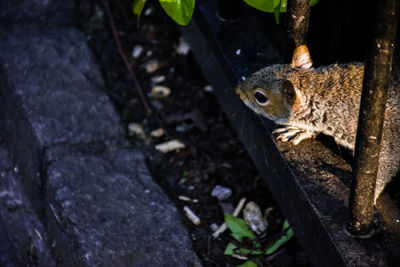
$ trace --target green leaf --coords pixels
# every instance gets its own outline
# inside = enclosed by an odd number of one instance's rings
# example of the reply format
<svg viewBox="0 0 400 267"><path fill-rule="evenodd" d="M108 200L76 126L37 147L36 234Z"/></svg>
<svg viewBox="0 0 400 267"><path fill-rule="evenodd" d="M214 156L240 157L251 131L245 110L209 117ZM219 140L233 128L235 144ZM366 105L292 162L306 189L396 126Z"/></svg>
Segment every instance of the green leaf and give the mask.
<svg viewBox="0 0 400 267"><path fill-rule="evenodd" d="M287 220L285 220L282 226L282 231L284 231L289 228L290 228L290 226Z"/></svg>
<svg viewBox="0 0 400 267"><path fill-rule="evenodd" d="M137 20L139 24L140 17L144 7L147 0L134 0L133 3L133 13L137 16Z"/></svg>
<svg viewBox="0 0 400 267"><path fill-rule="evenodd" d="M225 255L232 255L234 254L234 250L238 248L237 247L235 244L232 243L229 243L226 248L224 254Z"/></svg>
<svg viewBox="0 0 400 267"><path fill-rule="evenodd" d="M237 266L238 267L257 267L257 264L254 262L250 260L246 261L246 262L242 264Z"/></svg>
<svg viewBox="0 0 400 267"><path fill-rule="evenodd" d="M280 11L281 13L285 13L287 10L287 0L281 0L280 7Z"/></svg>
<svg viewBox="0 0 400 267"><path fill-rule="evenodd" d="M310 5L311 7L315 5L315 4L319 2L319 0L311 0Z"/></svg>
<svg viewBox="0 0 400 267"><path fill-rule="evenodd" d="M280 20L280 14L281 2L279 2L279 3L274 9L274 15L276 23L279 24Z"/></svg>
<svg viewBox="0 0 400 267"><path fill-rule="evenodd" d="M290 228L289 224L286 219L283 224L282 229L285 233L284 235L273 243L268 246L265 252L266 255L269 255L273 253L294 236L294 232L293 232L292 228Z"/></svg>
<svg viewBox="0 0 400 267"><path fill-rule="evenodd" d="M225 213L225 221L232 234L233 239L234 237L237 241L241 242L244 237L246 237L252 240L253 240L257 237L256 236L248 227L245 221L242 219L235 217L228 213Z"/></svg>
<svg viewBox="0 0 400 267"><path fill-rule="evenodd" d="M160 3L165 12L176 22L181 25L187 25L192 17L195 5L195 0L159 0Z"/></svg>
<svg viewBox="0 0 400 267"><path fill-rule="evenodd" d="M244 248L240 248L236 250L235 249L235 253L241 255L247 256L248 255L252 252L250 249Z"/></svg>
<svg viewBox="0 0 400 267"><path fill-rule="evenodd" d="M234 243L230 242L227 246L224 252L224 255L234 255L232 254L247 255L251 254L254 255L259 255L263 253L263 251L259 250L252 250L245 248L238 248Z"/></svg>

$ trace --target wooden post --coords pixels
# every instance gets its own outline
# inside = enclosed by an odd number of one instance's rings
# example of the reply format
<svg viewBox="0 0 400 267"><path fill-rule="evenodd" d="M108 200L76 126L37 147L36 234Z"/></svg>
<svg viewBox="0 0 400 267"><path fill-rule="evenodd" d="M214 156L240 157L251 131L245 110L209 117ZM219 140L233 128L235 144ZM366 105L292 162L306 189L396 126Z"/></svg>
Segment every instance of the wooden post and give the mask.
<svg viewBox="0 0 400 267"><path fill-rule="evenodd" d="M374 196L379 156L380 146L386 101L391 72L395 38L396 34L399 4L399 0L378 0L377 4L375 21L367 52L361 100L354 160L353 171L353 178L350 196L350 202L351 220L349 226L349 231L356 235L363 235L367 234L371 231L374 213Z"/></svg>

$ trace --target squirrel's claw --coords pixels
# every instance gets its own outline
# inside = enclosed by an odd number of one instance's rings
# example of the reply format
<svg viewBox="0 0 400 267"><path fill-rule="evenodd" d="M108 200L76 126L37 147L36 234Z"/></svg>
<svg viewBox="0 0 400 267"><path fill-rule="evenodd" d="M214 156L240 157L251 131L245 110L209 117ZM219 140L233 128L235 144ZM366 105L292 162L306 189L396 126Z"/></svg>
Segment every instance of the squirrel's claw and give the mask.
<svg viewBox="0 0 400 267"><path fill-rule="evenodd" d="M275 134L280 134L277 136L277 140L281 140L283 142L287 142L290 140L290 144L296 145L300 143L303 140L315 137L315 132L311 131L307 131L302 129L297 128L297 127L290 126L288 127L280 128L273 131L272 133Z"/></svg>
<svg viewBox="0 0 400 267"><path fill-rule="evenodd" d="M314 138L316 136L315 133L316 132L309 131L305 131L296 135L290 142L291 144L296 145L300 143L302 141L306 139Z"/></svg>

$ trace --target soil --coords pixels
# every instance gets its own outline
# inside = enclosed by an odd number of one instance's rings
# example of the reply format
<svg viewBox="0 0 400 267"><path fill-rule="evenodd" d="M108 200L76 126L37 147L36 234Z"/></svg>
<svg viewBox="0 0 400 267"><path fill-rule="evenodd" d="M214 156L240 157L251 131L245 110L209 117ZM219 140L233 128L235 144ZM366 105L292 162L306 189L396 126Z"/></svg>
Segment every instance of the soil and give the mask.
<svg viewBox="0 0 400 267"><path fill-rule="evenodd" d="M185 206L190 207L201 219L201 224L197 227L182 214L182 218L190 233L195 250L205 266L236 266L245 262L223 254L227 244L233 240L227 230L215 240L212 236L213 231L211 225L221 225L224 221L224 212L232 213L241 198L256 202L262 211L272 207L272 211L268 216L269 225L266 236L262 240L266 245L281 236L281 229L284 218L280 210L257 171L208 86L191 53L184 55L177 53L181 37L178 26L165 13L156 1L148 1L138 24L137 19L132 12L132 0L109 1L110 7L122 46L152 110L151 115L147 114L137 95L134 84L115 44L108 17L101 2L87 0L79 3L80 25L84 32L102 70L106 83L106 91L114 101L125 123L137 123L143 127L145 136L131 135L131 142L146 154L149 168L154 178L166 192L180 210ZM294 237L272 255L255 258L260 266L310 266L310 262ZM185 144L185 148L178 151L163 154L155 150L156 145L176 138ZM216 184L232 189L232 194L228 199L221 201L210 195ZM171 89L171 95L161 98L155 98L150 91L156 85L162 85ZM165 132L164 136L157 138L151 137L150 132L161 127ZM135 59L131 54L135 46L140 46L144 51ZM150 73L145 69L149 62L156 62L156 70ZM180 200L178 196L185 196L199 201L195 203ZM153 80L158 76L164 76L165 80L158 84Z"/></svg>

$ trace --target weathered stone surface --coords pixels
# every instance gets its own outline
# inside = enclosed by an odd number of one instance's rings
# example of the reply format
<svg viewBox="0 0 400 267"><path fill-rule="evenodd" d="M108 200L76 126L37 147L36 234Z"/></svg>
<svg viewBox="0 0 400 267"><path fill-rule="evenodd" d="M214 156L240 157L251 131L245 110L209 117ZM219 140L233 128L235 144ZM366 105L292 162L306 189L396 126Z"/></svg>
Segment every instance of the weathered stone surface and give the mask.
<svg viewBox="0 0 400 267"><path fill-rule="evenodd" d="M61 266L200 266L196 254L191 249L191 243L176 208L170 202L165 194L152 180L140 151L129 149L123 149L99 154L74 154L56 159L49 163L47 169L46 200L49 205L47 209L47 216L49 238L55 243L54 252Z"/></svg>
<svg viewBox="0 0 400 267"><path fill-rule="evenodd" d="M54 266L55 264L51 256L46 232L38 216L33 211L29 201L25 195L19 183L16 178L18 174L12 165L4 148L0 147L0 226L4 229L5 235L0 235L0 255L0 266L27 266L31 265L38 266Z"/></svg>
<svg viewBox="0 0 400 267"><path fill-rule="evenodd" d="M35 28L24 28L11 32L0 32L0 98L0 106L7 119L5 125L9 147L15 162L24 178L23 185L36 208L40 199L41 180L36 175L40 172L41 160L44 148L57 144L71 144L92 143L121 137L124 133L119 117L107 96L91 81L87 80L86 74L99 85L103 84L99 70L81 32L73 28L68 28L42 31Z"/></svg>
<svg viewBox="0 0 400 267"><path fill-rule="evenodd" d="M21 22L30 23L34 22L48 25L49 26L71 24L75 19L74 11L75 7L74 1L56 0L20 0L16 1L2 0L0 2L0 20L8 24L11 22Z"/></svg>
<svg viewBox="0 0 400 267"><path fill-rule="evenodd" d="M81 32L73 28L63 29L51 30L44 32L37 30L27 29L11 33L2 33L0 47L0 63L6 73L9 86L7 85L8 93L18 96L22 105L16 108L23 108L41 145L48 146L57 143L85 143L119 137L123 132L120 124L119 117L106 95L84 75L88 75L99 84L103 84L99 70L95 63L91 52L86 45L84 36Z"/></svg>
<svg viewBox="0 0 400 267"><path fill-rule="evenodd" d="M5 30L0 33L0 115L4 114L4 120L0 120L0 129L11 155L13 164L8 161L2 162L2 153L0 149L0 172L4 164L4 175L8 179L0 179L0 240L10 241L7 246L0 246L0 265L3 264L2 251L6 257L14 255L9 248L14 247L19 264L45 266L201 266L197 256L192 249L191 242L177 210L158 186L152 181L140 151L129 148L119 116L106 95L96 85L103 85L100 72L81 32L73 28L60 28L59 25L69 21L68 13L72 12L74 4L59 0L23 0L15 3L0 1L0 21ZM51 21L56 21L58 25L47 26Z"/></svg>

